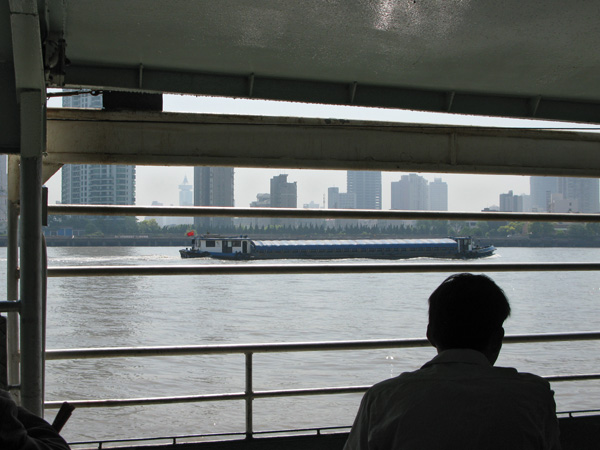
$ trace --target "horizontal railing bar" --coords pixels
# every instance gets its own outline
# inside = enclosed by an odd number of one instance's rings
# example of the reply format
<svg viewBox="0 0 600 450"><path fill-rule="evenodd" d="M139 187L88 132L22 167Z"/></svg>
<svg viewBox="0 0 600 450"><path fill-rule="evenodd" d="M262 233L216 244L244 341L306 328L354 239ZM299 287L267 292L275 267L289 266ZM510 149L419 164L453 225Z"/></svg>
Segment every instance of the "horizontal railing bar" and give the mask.
<svg viewBox="0 0 600 450"><path fill-rule="evenodd" d="M190 396L157 397L149 398L116 399L98 400L67 400L68 403L78 408L118 407L148 405L218 401L244 400L247 396L245 393L232 393L228 394L214 394ZM280 390L256 391L251 394L252 398L256 399L290 397L324 395L346 394L365 393L371 386L367 385L359 386L331 387L298 389ZM593 374L585 374L550 376L544 376L543 378L550 382L593 380L600 379L600 374L595 373ZM44 404L45 409L57 409L62 405L63 401L51 401Z"/></svg>
<svg viewBox="0 0 600 450"><path fill-rule="evenodd" d="M367 391L371 386L368 385L364 386L331 387L304 389L281 390L257 391L253 393L254 398L269 398L295 396L325 395L334 394L362 393ZM592 373L590 374L578 374L566 375L544 376L540 377L550 382L576 381L593 380L600 379L600 373Z"/></svg>
<svg viewBox="0 0 600 450"><path fill-rule="evenodd" d="M412 338L409 339L373 340L351 341L316 342L282 343L250 344L200 345L178 346L130 347L62 349L46 350L46 360L82 359L99 358L132 357L178 356L229 354L297 352L316 351L365 350L391 348L414 348L431 346L426 338ZM504 343L510 344L519 343L555 342L569 341L600 340L600 332L581 332L579 333L566 333L513 335L505 336Z"/></svg>
<svg viewBox="0 0 600 450"><path fill-rule="evenodd" d="M545 376L541 377L550 382L557 382L574 381L595 380L600 379L600 373L595 373L591 374L573 374L565 375Z"/></svg>
<svg viewBox="0 0 600 450"><path fill-rule="evenodd" d="M0 301L0 312L18 312L20 311L21 303L20 301Z"/></svg>
<svg viewBox="0 0 600 450"><path fill-rule="evenodd" d="M178 441L200 438L227 437L245 436L247 434L243 432L233 432L227 433L222 433L191 434L187 435L161 436L142 438L133 438L113 439L90 441L82 441L68 442L72 449L75 446L95 444L93 445L99 449L105 448L104 444L111 444L120 443L127 444L135 442L146 442L169 441L169 443L174 445ZM348 428L350 427L336 427L340 429ZM253 434L258 434L261 432L256 432Z"/></svg>
<svg viewBox="0 0 600 450"><path fill-rule="evenodd" d="M248 395L244 393L228 393L226 394L215 394L161 397L120 399L84 400L67 400L68 403L78 408L89 408L150 405L165 404L216 401L244 400ZM334 387L286 390L256 391L251 394L253 398L270 398L294 396L322 395L356 393L364 392L369 386L352 386L348 387ZM64 401L52 401L44 403L45 409L53 409L60 408Z"/></svg>
<svg viewBox="0 0 600 450"><path fill-rule="evenodd" d="M363 393L371 387L369 386L348 386L346 387L332 387L316 388L300 389L280 390L260 391L256 391L252 394L255 399L264 398L275 398L282 397L303 396L322 395L339 394L344 394Z"/></svg>
<svg viewBox="0 0 600 450"><path fill-rule="evenodd" d="M557 411L557 415L562 415L567 414L572 417L576 414L585 414L596 413L600 413L600 410L596 409L584 409L586 410L581 410L561 411Z"/></svg>
<svg viewBox="0 0 600 450"><path fill-rule="evenodd" d="M48 205L48 214L53 215L151 216L180 217L204 216L215 217L264 217L297 218L348 219L413 220L447 220L470 221L515 221L538 222L600 222L600 214L552 213L532 213L498 212L494 211L486 212L422 211L390 210L329 209L293 208L251 208L229 207L186 207L114 205Z"/></svg>
<svg viewBox="0 0 600 450"><path fill-rule="evenodd" d="M272 274L276 275L289 274L319 274L342 273L348 274L363 273L445 273L468 272L526 272L549 271L600 271L600 263L576 262L560 263L479 263L388 263L349 264L345 263L332 264L328 263L314 264L220 264L186 265L128 266L57 266L48 268L48 277L127 276L190 275L223 275Z"/></svg>
<svg viewBox="0 0 600 450"><path fill-rule="evenodd" d="M81 441L69 442L69 445L74 446L94 444L98 448L103 448L98 446L98 444L126 443L148 441L159 441L164 440L174 444L178 441L183 444L188 440L198 438L231 437L242 436L246 436L246 432L224 432L222 433L188 434L186 435L164 436L159 436L143 438L135 438L113 439L90 441ZM269 435L296 434L310 432L318 434L324 432L328 432L340 430L348 430L351 428L350 424L345 426L333 426L325 427L303 428L275 430L253 431L254 436L258 435L262 436Z"/></svg>
<svg viewBox="0 0 600 450"><path fill-rule="evenodd" d="M246 393L230 393L226 394L212 394L184 396L161 397L143 398L117 399L85 400L67 400L68 403L77 408L123 407L128 406L151 405L198 402L236 400L242 400L246 397ZM64 401L53 401L44 403L44 408L49 409L53 409L60 408Z"/></svg>

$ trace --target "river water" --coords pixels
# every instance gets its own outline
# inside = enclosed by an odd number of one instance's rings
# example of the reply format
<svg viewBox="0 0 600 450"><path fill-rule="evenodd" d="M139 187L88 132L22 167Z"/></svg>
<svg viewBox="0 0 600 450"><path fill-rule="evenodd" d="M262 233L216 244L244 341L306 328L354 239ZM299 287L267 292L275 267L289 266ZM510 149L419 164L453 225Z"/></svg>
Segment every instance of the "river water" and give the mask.
<svg viewBox="0 0 600 450"><path fill-rule="evenodd" d="M427 320L427 297L448 274L374 274L270 275L106 277L88 278L49 278L47 349L94 347L259 343L424 337ZM132 358L47 362L46 395L47 401L61 400L152 397L244 391L244 361L242 355L223 356ZM591 331L600 329L598 306L600 294L600 276L595 272L541 273L490 273L508 295L514 312L505 324L506 334ZM433 349L418 349L254 355L254 390L288 389L371 384L404 371L415 370L436 354ZM244 402L223 402L76 410L63 432L68 441L244 431ZM351 425L362 395L338 395L254 400L254 430L268 430ZM543 375L598 372L600 347L596 341L587 342L505 345L497 364ZM212 260L180 260L178 248L134 247L57 247L48 249L50 266L222 264ZM599 262L600 249L538 248L500 248L495 256L479 261L483 273L489 262ZM600 409L600 382L562 382L553 384L558 411ZM0 249L1 283L5 284L6 252ZM56 412L51 410L45 415L51 420Z"/></svg>

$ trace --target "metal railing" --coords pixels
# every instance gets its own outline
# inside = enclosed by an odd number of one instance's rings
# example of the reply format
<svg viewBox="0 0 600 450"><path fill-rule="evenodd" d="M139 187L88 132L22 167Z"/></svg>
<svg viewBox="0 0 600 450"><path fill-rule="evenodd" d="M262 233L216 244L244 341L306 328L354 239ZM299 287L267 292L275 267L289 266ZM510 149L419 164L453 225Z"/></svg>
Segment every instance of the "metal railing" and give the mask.
<svg viewBox="0 0 600 450"><path fill-rule="evenodd" d="M48 268L48 277L80 277L103 276L148 276L171 275L226 275L291 274L313 274L336 273L340 274L367 273L438 273L483 271L490 272L525 272L568 271L600 271L600 263L494 263L490 264L464 263L449 264L445 263L420 263L410 264L402 263L336 264L326 263L320 264L263 264L241 265L226 264L220 265L189 265L155 266L87 266L54 267Z"/></svg>
<svg viewBox="0 0 600 450"><path fill-rule="evenodd" d="M198 206L190 207L156 206L110 205L48 205L48 214L61 215L139 216L190 217L237 217L274 218L353 219L386 220L445 220L468 221L515 221L538 222L588 222L593 223L600 222L600 214L566 213L541 213L499 212L495 211L481 212L429 211L391 210L333 209L289 208L264 208L218 207Z"/></svg>
<svg viewBox="0 0 600 450"><path fill-rule="evenodd" d="M85 400L68 400L75 406L85 408L235 400L245 402L246 437L254 435L252 400L262 398L321 395L364 392L369 386L349 386L257 391L253 390L253 355L259 353L363 350L389 348L412 348L429 346L427 339L403 339L395 340L324 342L199 346L79 349L45 351L47 360L94 358L170 356L222 354L243 354L245 358L245 391L217 394L162 397ZM547 271L600 271L600 263L503 263L482 264L461 262L452 264L446 263L414 264L396 263L342 264L321 263L313 264L286 264L139 266L103 266L49 267L47 277L132 276L173 275L307 274L316 273L413 273L436 272L524 272ZM48 214L91 215L142 215L236 217L325 218L351 219L358 218L394 220L512 220L556 222L600 222L600 215L584 214L481 213L459 212L333 210L270 208L158 207L68 205L49 205ZM600 340L600 332L544 334L506 336L504 342L508 344L521 343ZM549 381L571 381L600 379L599 373L546 376ZM21 302L0 302L0 310L18 312ZM61 402L45 402L45 408L58 408Z"/></svg>
<svg viewBox="0 0 600 450"><path fill-rule="evenodd" d="M245 358L245 391L231 393L144 398L85 400L67 400L71 405L81 408L114 407L216 401L245 401L245 409L246 437L250 438L254 435L253 424L253 399L359 393L365 392L370 386L347 386L257 391L253 390L253 354L269 353L345 351L430 347L428 339L397 339L392 340L284 343L264 344L177 346L151 347L132 347L52 350L46 351L46 360L57 360L102 358L211 355L220 354L243 354ZM600 332L515 335L504 337L504 344L600 340ZM600 379L600 373L557 375L543 377L552 382L569 381L594 380ZM59 408L64 401L45 402L46 409Z"/></svg>

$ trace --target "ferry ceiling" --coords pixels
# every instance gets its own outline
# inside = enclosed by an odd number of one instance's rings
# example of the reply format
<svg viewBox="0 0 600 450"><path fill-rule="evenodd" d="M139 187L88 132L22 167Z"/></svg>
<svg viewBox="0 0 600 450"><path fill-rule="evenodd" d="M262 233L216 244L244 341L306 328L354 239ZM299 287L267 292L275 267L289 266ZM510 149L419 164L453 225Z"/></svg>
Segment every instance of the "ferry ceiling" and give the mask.
<svg viewBox="0 0 600 450"><path fill-rule="evenodd" d="M41 147L45 181L64 163L97 163L393 170L401 171L589 176L600 177L600 135L592 130L600 124L600 51L600 2L544 0L489 2L468 1L310 0L299 2L261 0L205 2L177 0L11 0L0 3L0 152L18 155L35 154ZM327 119L166 113L157 108L86 110L44 109L48 88L153 94L174 93L384 108L565 122L563 130L435 126ZM590 128L574 131L571 122L590 124Z"/></svg>

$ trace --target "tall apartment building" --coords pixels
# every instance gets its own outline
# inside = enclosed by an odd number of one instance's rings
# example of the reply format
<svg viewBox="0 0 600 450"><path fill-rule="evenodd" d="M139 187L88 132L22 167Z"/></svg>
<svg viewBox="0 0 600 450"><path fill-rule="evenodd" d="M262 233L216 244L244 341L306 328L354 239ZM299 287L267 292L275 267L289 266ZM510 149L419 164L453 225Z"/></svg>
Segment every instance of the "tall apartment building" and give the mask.
<svg viewBox="0 0 600 450"><path fill-rule="evenodd" d="M281 174L270 179L270 206L278 208L297 208L297 183L287 181L288 174ZM296 219L289 219L273 218L270 224L277 225L286 225L295 226L297 223Z"/></svg>
<svg viewBox="0 0 600 450"><path fill-rule="evenodd" d="M441 178L434 178L434 181L429 183L429 206L430 210L435 211L448 211L448 186L446 182L443 182Z"/></svg>
<svg viewBox="0 0 600 450"><path fill-rule="evenodd" d="M219 206L230 207L234 206L234 169L231 167L202 167L194 167L194 206ZM232 222L231 218L227 218L195 217L194 224L197 232L210 231L211 227L230 226Z"/></svg>
<svg viewBox="0 0 600 450"><path fill-rule="evenodd" d="M283 174L273 177L270 181L270 207L295 208L297 207L297 182L292 183L287 181L288 174Z"/></svg>
<svg viewBox="0 0 600 450"><path fill-rule="evenodd" d="M61 203L66 204L104 204L131 205L135 204L136 166L99 165L79 164L77 165L65 165L61 170L62 181L61 192ZM89 94L79 94L81 95L63 97L62 103L64 107L97 108L102 108L102 96L93 96Z"/></svg>
<svg viewBox="0 0 600 450"><path fill-rule="evenodd" d="M65 165L62 169L62 180L61 203L66 204L100 204L131 205L135 204L135 191L136 171L135 166L95 165Z"/></svg>
<svg viewBox="0 0 600 450"><path fill-rule="evenodd" d="M62 99L62 106L72 108L97 108L101 109L103 106L102 95L80 94L79 95L65 96ZM69 90L64 90L64 92L69 92Z"/></svg>
<svg viewBox="0 0 600 450"><path fill-rule="evenodd" d="M429 210L429 190L428 181L423 177L414 173L407 175L402 175L399 181L391 183L391 209L396 210Z"/></svg>
<svg viewBox="0 0 600 450"><path fill-rule="evenodd" d="M356 195L356 209L369 209L378 210L382 209L382 183L381 172L375 171L347 171L347 193Z"/></svg>

